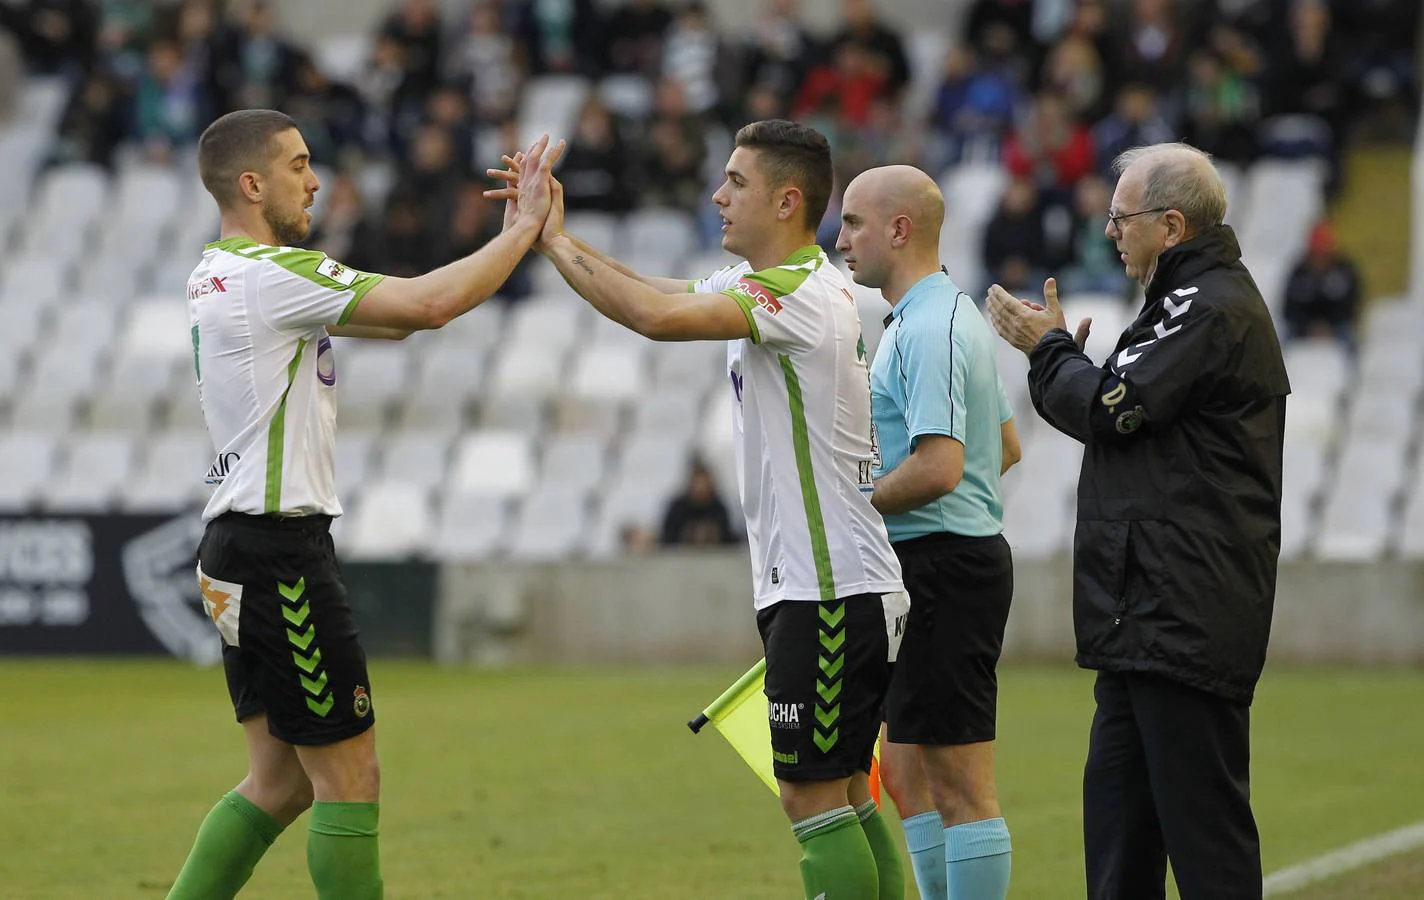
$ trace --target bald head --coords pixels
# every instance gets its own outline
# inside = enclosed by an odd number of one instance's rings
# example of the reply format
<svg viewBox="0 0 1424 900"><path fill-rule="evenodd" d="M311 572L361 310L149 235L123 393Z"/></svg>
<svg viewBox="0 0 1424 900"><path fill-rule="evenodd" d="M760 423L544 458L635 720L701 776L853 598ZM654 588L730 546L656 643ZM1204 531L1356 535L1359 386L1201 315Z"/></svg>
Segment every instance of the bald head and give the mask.
<svg viewBox="0 0 1424 900"><path fill-rule="evenodd" d="M944 216L944 204L942 194L936 182L920 169L905 165L894 165L870 169L855 178L847 188L846 197L848 205L852 202L880 221L890 221L902 215L914 224L909 238L912 245L925 243L937 247Z"/></svg>
<svg viewBox="0 0 1424 900"><path fill-rule="evenodd" d="M855 178L847 187L842 205L843 226L837 245L860 284L881 288L893 304L898 296L897 289L911 285L926 272L939 269L938 254L940 232L944 217L943 198L936 181L913 166L896 165L870 169Z"/></svg>
<svg viewBox="0 0 1424 900"><path fill-rule="evenodd" d="M1143 209L1175 209L1180 211L1185 221L1188 237L1221 224L1226 214L1227 202L1225 185L1209 155L1184 143L1166 143L1128 149L1114 159L1113 168L1125 181L1130 180L1141 185L1140 204Z"/></svg>

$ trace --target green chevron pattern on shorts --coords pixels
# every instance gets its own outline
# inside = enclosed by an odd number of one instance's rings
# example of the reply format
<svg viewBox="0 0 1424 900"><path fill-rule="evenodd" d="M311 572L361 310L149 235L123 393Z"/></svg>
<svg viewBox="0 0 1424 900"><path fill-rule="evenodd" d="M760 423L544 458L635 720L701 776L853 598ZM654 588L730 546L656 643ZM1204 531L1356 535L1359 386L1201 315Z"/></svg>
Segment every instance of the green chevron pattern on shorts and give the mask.
<svg viewBox="0 0 1424 900"><path fill-rule="evenodd" d="M286 585L278 580L277 589L283 600L281 607L284 620L299 629L304 623L307 627L302 631L286 628L286 639L293 649L292 656L294 663L300 671L297 676L301 687L308 696L304 697L306 705L316 716L327 717L334 705L334 694L328 691L328 675L321 667L322 658L320 648L316 643L315 623L306 624L310 613L310 604L304 599L305 587L304 578L300 578L294 585Z"/></svg>
<svg viewBox="0 0 1424 900"><path fill-rule="evenodd" d="M813 741L822 753L827 753L838 743L841 706L840 701L843 685L841 675L845 663L844 646L846 638L844 600L818 602L820 651L818 659L820 674L816 686L819 699L814 710Z"/></svg>

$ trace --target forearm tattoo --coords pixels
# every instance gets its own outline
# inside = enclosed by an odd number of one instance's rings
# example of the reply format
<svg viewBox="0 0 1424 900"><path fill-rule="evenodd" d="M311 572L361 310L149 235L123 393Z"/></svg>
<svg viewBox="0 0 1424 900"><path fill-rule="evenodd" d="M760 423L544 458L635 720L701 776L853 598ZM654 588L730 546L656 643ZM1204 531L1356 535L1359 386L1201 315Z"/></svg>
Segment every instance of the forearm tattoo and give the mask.
<svg viewBox="0 0 1424 900"><path fill-rule="evenodd" d="M591 276L594 274L594 270L587 262L583 255L576 255L572 260L572 264L578 267L587 274Z"/></svg>

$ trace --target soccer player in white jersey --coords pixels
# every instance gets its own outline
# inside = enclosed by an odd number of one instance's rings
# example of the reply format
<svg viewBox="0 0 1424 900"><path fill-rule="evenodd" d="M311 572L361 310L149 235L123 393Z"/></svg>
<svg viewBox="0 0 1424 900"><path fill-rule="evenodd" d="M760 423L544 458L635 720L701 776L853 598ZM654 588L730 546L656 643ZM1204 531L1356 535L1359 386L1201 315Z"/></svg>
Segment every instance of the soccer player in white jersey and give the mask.
<svg viewBox="0 0 1424 900"><path fill-rule="evenodd" d="M334 490L335 365L329 335L397 339L419 329L438 328L490 297L536 240L551 204L550 167L562 151L542 138L523 157L521 196L510 228L473 255L417 278L395 278L353 270L315 251L297 249L308 233L312 200L319 187L306 146L293 120L278 111L245 109L219 118L199 138L200 178L221 209L221 239L208 245L187 286L195 368L204 416L216 453L206 480L216 487L203 515L206 527L198 552L198 576L205 607L221 636L228 689L249 750L249 773L207 814L169 900L218 900L235 896L283 828L312 808L306 859L320 900L375 900L384 894L377 849L379 773L374 741L374 695L330 540L329 524L342 511Z"/></svg>
<svg viewBox="0 0 1424 900"><path fill-rule="evenodd" d="M755 604L767 662L766 686L774 765L783 806L803 850L801 872L808 900L900 900L905 884L897 844L869 795L868 776L883 701L908 604L883 521L869 501L876 452L872 444L868 374L856 306L843 278L814 241L831 193L833 176L828 141L814 129L774 119L740 129L721 186L712 197L723 217L723 247L747 260L696 282L640 276L563 232L560 186L538 246L573 288L606 316L654 340L728 340L729 390L734 391L734 450L753 564ZM523 198L516 187L488 195ZM490 171L514 182L519 173Z"/></svg>

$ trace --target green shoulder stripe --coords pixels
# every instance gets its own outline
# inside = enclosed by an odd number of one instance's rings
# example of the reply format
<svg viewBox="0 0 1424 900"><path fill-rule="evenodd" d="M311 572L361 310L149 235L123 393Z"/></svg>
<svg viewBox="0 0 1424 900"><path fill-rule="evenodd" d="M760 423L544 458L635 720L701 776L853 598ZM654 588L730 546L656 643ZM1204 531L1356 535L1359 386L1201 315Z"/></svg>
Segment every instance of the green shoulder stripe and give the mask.
<svg viewBox="0 0 1424 900"><path fill-rule="evenodd" d="M826 259L817 246L800 249L777 267L747 274L743 277L764 287L778 298L787 296L799 288L811 274L818 270Z"/></svg>
<svg viewBox="0 0 1424 900"><path fill-rule="evenodd" d="M272 262L289 272L322 287L335 291L350 291L354 296L344 310L339 322L344 325L359 302L373 287L384 279L385 275L368 273L348 267L331 259L319 251L288 247L275 247L263 245L244 237L235 237L209 243L207 248L222 250L252 259Z"/></svg>

